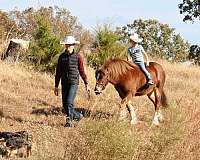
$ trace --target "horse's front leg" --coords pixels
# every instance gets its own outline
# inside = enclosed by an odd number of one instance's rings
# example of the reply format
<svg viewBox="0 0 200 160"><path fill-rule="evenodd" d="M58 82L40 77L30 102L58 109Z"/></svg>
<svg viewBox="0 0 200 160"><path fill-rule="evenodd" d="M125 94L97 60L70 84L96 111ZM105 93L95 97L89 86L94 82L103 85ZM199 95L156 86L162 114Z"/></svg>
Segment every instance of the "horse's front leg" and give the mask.
<svg viewBox="0 0 200 160"><path fill-rule="evenodd" d="M120 116L123 118L125 117L126 119L127 113L127 108L125 107L128 107L130 112L131 118L131 124L134 125L137 123L137 118L135 112L135 110L132 104L131 103L132 93L130 93L132 92L128 93L126 97L122 100L121 105L121 112Z"/></svg>
<svg viewBox="0 0 200 160"><path fill-rule="evenodd" d="M127 98L125 98L121 101L120 108L119 120L123 120L127 118L127 116L128 112L126 107L127 103Z"/></svg>
<svg viewBox="0 0 200 160"><path fill-rule="evenodd" d="M137 124L137 118L134 107L132 104L131 100L128 101L128 106L130 111L131 119L131 125L133 125Z"/></svg>

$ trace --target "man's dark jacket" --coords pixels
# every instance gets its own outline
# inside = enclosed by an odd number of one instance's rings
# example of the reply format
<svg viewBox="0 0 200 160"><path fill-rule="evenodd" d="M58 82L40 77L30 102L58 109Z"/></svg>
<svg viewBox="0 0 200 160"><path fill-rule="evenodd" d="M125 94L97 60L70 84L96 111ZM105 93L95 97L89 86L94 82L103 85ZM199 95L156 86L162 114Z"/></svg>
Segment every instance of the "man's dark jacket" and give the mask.
<svg viewBox="0 0 200 160"><path fill-rule="evenodd" d="M61 78L61 85L64 86L68 84L79 84L79 74L80 74L85 84L87 84L87 77L85 73L83 63L83 59L80 55L79 53L72 52L71 54L67 53L66 49L59 57L58 62L56 69L55 82L55 87L59 87L58 86Z"/></svg>

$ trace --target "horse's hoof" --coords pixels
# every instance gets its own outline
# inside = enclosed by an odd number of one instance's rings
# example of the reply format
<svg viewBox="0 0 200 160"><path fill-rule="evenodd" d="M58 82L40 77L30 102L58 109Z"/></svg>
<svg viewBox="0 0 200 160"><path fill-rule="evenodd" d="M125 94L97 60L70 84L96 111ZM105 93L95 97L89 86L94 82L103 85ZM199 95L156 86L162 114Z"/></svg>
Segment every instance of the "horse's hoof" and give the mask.
<svg viewBox="0 0 200 160"><path fill-rule="evenodd" d="M159 117L159 122L164 122L164 119L162 115L160 116Z"/></svg>
<svg viewBox="0 0 200 160"><path fill-rule="evenodd" d="M137 124L137 120L131 120L131 125L136 125Z"/></svg>
<svg viewBox="0 0 200 160"><path fill-rule="evenodd" d="M164 118L160 119L159 117L159 122L163 123L164 122Z"/></svg>
<svg viewBox="0 0 200 160"><path fill-rule="evenodd" d="M154 121L153 120L152 125L159 126L159 121Z"/></svg>
<svg viewBox="0 0 200 160"><path fill-rule="evenodd" d="M120 117L119 116L118 121L122 121L121 122L127 121L127 118L125 117Z"/></svg>
<svg viewBox="0 0 200 160"><path fill-rule="evenodd" d="M120 121L123 120L127 119L127 113L128 115L127 111L121 111L120 116L119 114L119 119Z"/></svg>

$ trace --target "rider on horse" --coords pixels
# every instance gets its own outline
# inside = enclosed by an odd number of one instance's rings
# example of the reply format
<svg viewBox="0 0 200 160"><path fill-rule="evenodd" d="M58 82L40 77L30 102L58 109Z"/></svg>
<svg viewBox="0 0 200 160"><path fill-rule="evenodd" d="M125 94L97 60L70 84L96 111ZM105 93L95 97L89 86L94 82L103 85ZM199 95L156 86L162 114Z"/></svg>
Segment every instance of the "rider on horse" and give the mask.
<svg viewBox="0 0 200 160"><path fill-rule="evenodd" d="M131 61L133 62L137 65L138 65L141 70L145 75L147 80L147 84L152 85L155 83L153 81L151 75L146 68L144 62L144 56L146 59L146 65L149 66L149 59L147 54L144 50L142 46L142 45L138 44L143 40L138 37L138 34L135 33L131 35L130 35L129 39L130 41L131 47L128 48L128 58L127 56L128 61L129 61L133 60Z"/></svg>

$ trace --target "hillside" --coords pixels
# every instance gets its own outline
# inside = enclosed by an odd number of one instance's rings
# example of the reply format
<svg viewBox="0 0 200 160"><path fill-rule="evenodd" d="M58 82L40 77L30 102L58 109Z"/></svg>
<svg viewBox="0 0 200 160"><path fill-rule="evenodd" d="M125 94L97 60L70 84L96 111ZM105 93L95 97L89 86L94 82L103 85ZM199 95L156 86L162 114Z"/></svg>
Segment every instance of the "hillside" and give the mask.
<svg viewBox="0 0 200 160"><path fill-rule="evenodd" d="M20 64L15 65L0 61L0 131L18 131L25 130L29 132L33 135L33 147L31 159L66 159L72 160L81 159L89 160L97 159L101 160L114 159L131 159L135 160L144 159L172 160L176 159L186 160L190 159L195 160L200 159L200 80L200 71L199 67L191 67L160 61L166 71L167 75L165 90L170 104L169 108L163 109L165 121L158 127L150 128L154 112L153 104L145 97L140 97L134 98L135 105L137 109L137 116L141 122L134 127L130 127L129 121L121 122L117 121L117 116L120 100L114 88L110 85L108 86L103 94L97 97L93 93L89 100L84 89L83 82L81 81L76 99L76 106L85 113L85 117L75 128L71 129L64 128L65 119L61 109L61 98L54 96L53 92L54 82L54 77L44 73L40 73L26 69ZM91 68L87 68L91 88L93 89L95 84L94 72Z"/></svg>

